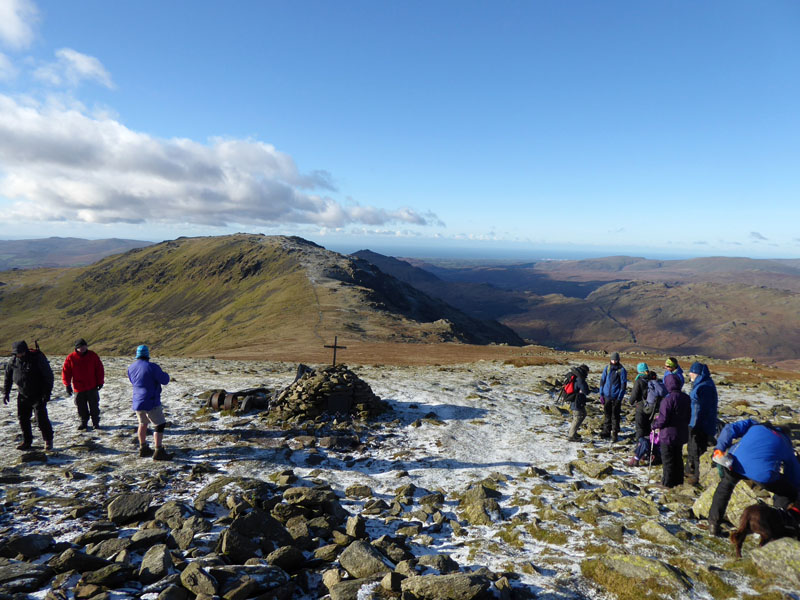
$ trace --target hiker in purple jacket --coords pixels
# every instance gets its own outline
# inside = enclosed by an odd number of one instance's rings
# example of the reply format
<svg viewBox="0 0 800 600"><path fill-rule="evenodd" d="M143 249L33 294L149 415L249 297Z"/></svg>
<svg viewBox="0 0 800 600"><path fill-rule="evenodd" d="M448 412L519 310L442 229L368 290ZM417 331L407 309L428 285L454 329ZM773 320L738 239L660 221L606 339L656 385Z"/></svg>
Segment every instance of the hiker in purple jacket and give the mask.
<svg viewBox="0 0 800 600"><path fill-rule="evenodd" d="M666 487L674 487L684 482L684 472L682 454L683 445L687 443L689 435L689 424L691 417L691 400L688 394L681 391L682 383L681 379L675 375L669 374L664 379L664 384L668 392L667 396L662 399L658 415L652 423L652 429L659 430L662 465L662 484Z"/></svg>

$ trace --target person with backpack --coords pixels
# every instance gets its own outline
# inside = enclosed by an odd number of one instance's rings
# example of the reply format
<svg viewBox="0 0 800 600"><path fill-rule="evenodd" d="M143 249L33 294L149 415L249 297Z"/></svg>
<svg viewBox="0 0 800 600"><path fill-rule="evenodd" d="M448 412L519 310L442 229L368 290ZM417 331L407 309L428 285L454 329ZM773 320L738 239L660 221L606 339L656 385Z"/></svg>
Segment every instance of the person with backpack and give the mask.
<svg viewBox="0 0 800 600"><path fill-rule="evenodd" d="M19 424L22 431L23 442L17 446L18 451L31 449L33 440L31 419L34 414L45 445L45 450L52 450L54 433L47 411L47 403L52 392L54 381L53 372L45 355L38 349L31 351L24 340L12 343L13 358L6 364L4 382L4 404L8 404L13 383L17 386L17 411Z"/></svg>
<svg viewBox="0 0 800 600"><path fill-rule="evenodd" d="M664 377L670 374L675 375L680 379L681 386L685 385L685 379L683 371L675 357L668 357L665 362L665 370Z"/></svg>
<svg viewBox="0 0 800 600"><path fill-rule="evenodd" d="M712 379L707 365L696 361L690 368L689 375L692 385L690 394L691 400L691 419L689 425L690 429L686 467L689 484L698 484L700 473L700 458L707 450L710 440L715 438L717 423L718 395L716 387Z"/></svg>
<svg viewBox="0 0 800 600"><path fill-rule="evenodd" d="M646 460L650 450L649 437L650 431L651 413L646 412L648 385L651 380L656 378L656 373L650 370L647 364L643 362L637 365L637 376L634 382L629 402L635 406L635 418L634 416L636 446L634 454L626 463L627 466L638 466L641 460Z"/></svg>
<svg viewBox="0 0 800 600"><path fill-rule="evenodd" d="M680 379L677 375L669 374L664 378L664 385L668 393L661 401L658 415L652 423L652 428L659 431L659 441L662 463L662 486L670 488L684 483L684 475L682 453L683 446L688 441L689 423L691 416L691 398L681 390L682 386Z"/></svg>
<svg viewBox="0 0 800 600"><path fill-rule="evenodd" d="M138 345L136 352L136 360L129 366L127 371L128 377L133 386L132 406L137 415L138 423L139 457L146 457L152 456L154 460L171 460L170 456L163 447L163 432L166 426L166 420L164 416L161 401L161 394L162 386L169 384L170 378L156 363L150 363L149 349L147 345ZM154 425L154 450L147 445L148 424Z"/></svg>
<svg viewBox="0 0 800 600"><path fill-rule="evenodd" d="M620 426L622 401L626 392L627 382L627 372L620 362L619 354L615 351L610 358L610 363L604 369L601 375L600 386L600 399L604 409L604 420L601 432L601 438L611 438L613 442L617 442Z"/></svg>
<svg viewBox="0 0 800 600"><path fill-rule="evenodd" d="M589 390L586 380L589 372L589 367L583 363L581 366L571 368L566 378L566 381L562 389L564 393L564 400L570 403L570 408L572 412L572 420L567 440L571 442L575 442L579 441L583 438L577 433L580 426L586 417L586 411L585 407Z"/></svg>
<svg viewBox="0 0 800 600"><path fill-rule="evenodd" d="M96 429L100 428L99 390L104 386L104 366L98 355L89 349L86 341L81 338L75 342L74 351L67 356L62 367L62 381L66 388L66 396L72 396L75 391L75 403L79 417L78 430L86 430L91 416L92 426Z"/></svg>
<svg viewBox="0 0 800 600"><path fill-rule="evenodd" d="M722 467L722 477L715 490L708 516L709 531L715 536L722 536L721 523L735 486L743 479L754 481L773 494L773 506L784 509L792 502L800 501L800 461L794 451L788 428L784 426L775 426L768 422L762 424L753 419L745 419L725 425L718 438L713 455L715 462L728 458L729 467ZM737 444L733 444L733 440L741 438Z"/></svg>

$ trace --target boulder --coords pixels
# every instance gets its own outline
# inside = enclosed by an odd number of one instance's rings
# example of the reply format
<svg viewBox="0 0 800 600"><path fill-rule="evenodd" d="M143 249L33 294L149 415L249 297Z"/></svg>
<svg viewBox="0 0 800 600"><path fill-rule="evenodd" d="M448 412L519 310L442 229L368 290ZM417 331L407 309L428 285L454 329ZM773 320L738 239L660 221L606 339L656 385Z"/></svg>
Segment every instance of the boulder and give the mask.
<svg viewBox="0 0 800 600"><path fill-rule="evenodd" d="M151 494L143 493L133 492L131 493L124 493L117 496L110 502L107 508L108 519L118 525L123 524L142 519L148 511L152 498Z"/></svg>
<svg viewBox="0 0 800 600"><path fill-rule="evenodd" d="M667 600L685 596L692 586L688 577L680 570L662 561L636 555L618 554L606 554L599 557L587 559L581 562L581 574L592 580L612 594L627 597L633 588L642 596L650 599Z"/></svg>
<svg viewBox="0 0 800 600"><path fill-rule="evenodd" d="M780 538L754 550L751 554L752 561L764 572L782 581L795 589L800 589L800 541L792 538Z"/></svg>
<svg viewBox="0 0 800 600"><path fill-rule="evenodd" d="M145 554L142 560L139 572L139 580L146 585L159 580L166 576L173 565L171 554L165 544L158 544L151 547Z"/></svg>
<svg viewBox="0 0 800 600"><path fill-rule="evenodd" d="M609 464L579 459L577 459L570 462L569 465L570 472L576 470L591 478L600 479L608 476L613 473L613 466Z"/></svg>
<svg viewBox="0 0 800 600"><path fill-rule="evenodd" d="M54 573L52 569L47 566L18 561L10 560L0 565L0 596L21 593L33 592L38 590L51 578Z"/></svg>
<svg viewBox="0 0 800 600"><path fill-rule="evenodd" d="M491 587L491 581L485 576L467 573L455 573L443 575L426 575L410 577L401 582L401 588L403 595L410 594L417 600L480 600L492 598Z"/></svg>
<svg viewBox="0 0 800 600"><path fill-rule="evenodd" d="M216 595L218 588L218 584L215 578L211 577L197 562L192 562L181 572L180 581L184 588L197 595L204 594L210 596Z"/></svg>
<svg viewBox="0 0 800 600"><path fill-rule="evenodd" d="M60 573L74 570L80 573L97 570L111 563L107 560L97 556L90 555L73 548L69 548L59 555L52 558L47 563L55 572Z"/></svg>
<svg viewBox="0 0 800 600"><path fill-rule="evenodd" d="M55 542L52 536L43 534L31 534L27 535L13 535L5 541L0 543L0 557L15 558L20 554L26 559L38 557L52 546Z"/></svg>
<svg viewBox="0 0 800 600"><path fill-rule="evenodd" d="M389 572L392 568L388 561L379 551L369 544L361 540L357 540L352 543L343 551L339 557L339 563L353 578L360 579Z"/></svg>

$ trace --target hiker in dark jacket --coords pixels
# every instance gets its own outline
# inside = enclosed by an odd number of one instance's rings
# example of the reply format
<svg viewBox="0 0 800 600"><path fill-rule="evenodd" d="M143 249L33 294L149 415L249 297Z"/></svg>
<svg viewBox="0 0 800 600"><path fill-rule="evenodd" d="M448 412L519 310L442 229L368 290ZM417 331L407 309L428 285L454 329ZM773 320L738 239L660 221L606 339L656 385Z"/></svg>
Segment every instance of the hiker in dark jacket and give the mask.
<svg viewBox="0 0 800 600"><path fill-rule="evenodd" d="M604 420L601 433L602 438L611 438L615 443L618 439L618 434L620 427L622 401L626 392L627 382L627 371L621 364L619 354L615 351L610 358L610 363L603 370L600 382L600 398L604 408Z"/></svg>
<svg viewBox="0 0 800 600"><path fill-rule="evenodd" d="M729 468L724 468L722 477L714 493L708 517L709 530L715 535L722 535L720 525L724 517L728 503L737 483L745 478L758 483L767 490L773 493L773 505L777 508L787 508L790 503L800 500L800 461L795 453L787 428L774 426L769 423L760 424L753 419L744 419L725 426L718 438L714 453L715 459L726 452L732 461ZM737 444L733 445L733 439L742 438Z"/></svg>
<svg viewBox="0 0 800 600"><path fill-rule="evenodd" d="M691 396L691 419L689 424L690 430L686 468L690 483L695 484L699 481L700 471L700 458L708 448L709 442L716 435L718 399L717 390L706 364L696 362L691 365L689 376L692 383Z"/></svg>
<svg viewBox="0 0 800 600"><path fill-rule="evenodd" d="M17 385L17 411L19 424L22 431L23 441L16 448L20 450L31 449L33 440L31 419L34 413L47 450L53 450L53 430L47 411L47 404L53 388L54 378L50 365L43 353L39 351L30 351L25 341L13 342L12 348L13 358L6 364L4 382L4 404L8 404L12 385Z"/></svg>
<svg viewBox="0 0 800 600"><path fill-rule="evenodd" d="M667 375L664 380L664 384L668 392L667 396L662 399L658 415L652 423L652 429L659 430L660 446L662 462L662 484L666 487L674 487L684 482L684 475L682 455L682 447L688 440L688 432L691 415L691 398L681 390L682 385L679 378L675 375Z"/></svg>
<svg viewBox="0 0 800 600"><path fill-rule="evenodd" d="M650 371L646 363L638 363L637 368L637 376L634 382L629 402L635 405L635 437L637 443L633 457L626 461L627 466L638 466L642 460L647 461L650 450L649 436L651 429L652 412L648 412L646 403L649 381L656 379L655 371Z"/></svg>
<svg viewBox="0 0 800 600"><path fill-rule="evenodd" d="M571 368L569 373L575 376L574 385L574 392L566 396L565 400L569 401L573 417L567 440L574 442L582 440L581 436L577 433L579 428L586 416L586 411L585 407L589 390L586 380L589 372L589 367L583 364L578 367Z"/></svg>

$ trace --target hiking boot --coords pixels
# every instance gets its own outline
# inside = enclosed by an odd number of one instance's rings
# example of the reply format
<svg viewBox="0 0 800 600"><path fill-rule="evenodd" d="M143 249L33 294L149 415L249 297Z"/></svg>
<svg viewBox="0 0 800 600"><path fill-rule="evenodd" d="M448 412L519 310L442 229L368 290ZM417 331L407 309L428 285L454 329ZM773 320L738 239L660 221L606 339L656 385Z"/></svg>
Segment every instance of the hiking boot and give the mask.
<svg viewBox="0 0 800 600"><path fill-rule="evenodd" d="M24 442L16 446L17 451L18 450L27 450L32 448L32 443L30 442Z"/></svg>
<svg viewBox="0 0 800 600"><path fill-rule="evenodd" d="M47 451L52 451L53 449L53 441L51 440L46 440L44 444L44 449Z"/></svg>
<svg viewBox="0 0 800 600"><path fill-rule="evenodd" d="M93 425L93 429L98 430L100 429L100 423L98 420L97 422L93 422L92 427Z"/></svg>
<svg viewBox="0 0 800 600"><path fill-rule="evenodd" d="M694 486L698 484L699 483L699 479L697 475L692 474L685 478L685 482L690 485Z"/></svg>
<svg viewBox="0 0 800 600"><path fill-rule="evenodd" d="M714 521L708 520L708 530L711 535L718 537L725 537L725 535L722 531L720 524Z"/></svg>
<svg viewBox="0 0 800 600"><path fill-rule="evenodd" d="M168 461L172 459L172 455L169 454L164 448L160 446L155 448L155 452L153 454L153 460L162 461Z"/></svg>
<svg viewBox="0 0 800 600"><path fill-rule="evenodd" d="M153 450L147 445L143 446L140 446L139 451L139 456L142 457L149 457L153 455Z"/></svg>
<svg viewBox="0 0 800 600"><path fill-rule="evenodd" d="M614 442L614 443L618 441L618 434L617 432L613 432L611 435L611 441Z"/></svg>
<svg viewBox="0 0 800 600"><path fill-rule="evenodd" d="M572 436L569 436L567 439L568 442L577 442L582 441L582 437L580 435L576 434Z"/></svg>
<svg viewBox="0 0 800 600"><path fill-rule="evenodd" d="M599 436L600 438L604 439L608 439L610 438L610 434L606 432L601 432Z"/></svg>
<svg viewBox="0 0 800 600"><path fill-rule="evenodd" d="M87 428L87 423L85 422L81 422L77 427L78 430L86 430Z"/></svg>

